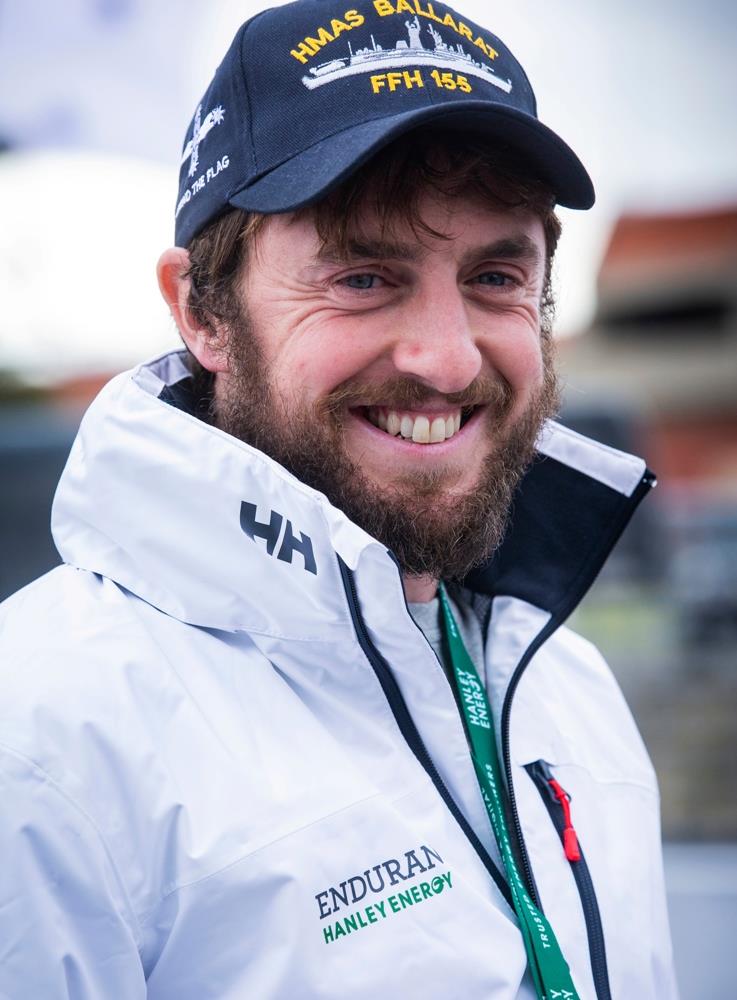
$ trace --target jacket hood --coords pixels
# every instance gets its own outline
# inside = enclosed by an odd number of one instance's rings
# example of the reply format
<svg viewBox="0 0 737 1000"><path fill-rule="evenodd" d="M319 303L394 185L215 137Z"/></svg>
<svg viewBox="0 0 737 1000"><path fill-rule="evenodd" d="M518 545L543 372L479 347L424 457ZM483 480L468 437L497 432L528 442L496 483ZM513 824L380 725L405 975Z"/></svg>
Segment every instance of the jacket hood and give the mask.
<svg viewBox="0 0 737 1000"><path fill-rule="evenodd" d="M378 592L389 594L400 586L396 564L386 548L351 521L322 494L305 485L266 455L171 404L171 389L190 377L182 352L171 352L114 379L102 390L85 415L58 488L52 510L53 537L64 562L104 576L176 619L205 628L250 632L291 639L326 639L332 629L342 632L350 623L337 557ZM468 587L489 595L510 594L556 615L583 594L653 479L642 460L586 439L555 422L548 422L538 442L539 456L520 483L506 540L488 564L468 577Z"/></svg>

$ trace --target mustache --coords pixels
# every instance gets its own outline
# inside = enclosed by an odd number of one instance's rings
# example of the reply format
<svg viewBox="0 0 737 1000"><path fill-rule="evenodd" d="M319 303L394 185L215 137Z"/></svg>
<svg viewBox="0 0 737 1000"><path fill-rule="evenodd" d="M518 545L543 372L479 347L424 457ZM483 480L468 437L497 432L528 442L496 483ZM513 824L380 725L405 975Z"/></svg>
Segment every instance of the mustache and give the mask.
<svg viewBox="0 0 737 1000"><path fill-rule="evenodd" d="M410 409L419 404L441 400L453 407L470 408L481 406L487 407L498 416L504 416L511 407L514 395L511 387L504 377L484 375L476 378L463 390L453 393L442 393L413 379L397 375L378 383L363 383L357 380L347 380L323 398L318 405L323 414L338 418L345 409L360 407L383 406L393 409Z"/></svg>

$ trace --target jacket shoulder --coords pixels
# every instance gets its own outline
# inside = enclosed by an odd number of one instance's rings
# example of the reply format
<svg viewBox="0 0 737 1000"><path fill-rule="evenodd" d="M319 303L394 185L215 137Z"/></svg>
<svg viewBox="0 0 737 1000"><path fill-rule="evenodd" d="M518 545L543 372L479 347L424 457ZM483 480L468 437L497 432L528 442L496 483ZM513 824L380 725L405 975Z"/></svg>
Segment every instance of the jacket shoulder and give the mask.
<svg viewBox="0 0 737 1000"><path fill-rule="evenodd" d="M19 591L0 605L0 677L4 692L4 704L12 703L16 713L32 705L47 704L60 717L67 713L79 719L87 700L100 708L100 691L108 689L125 664L152 658L155 647L132 607L133 601L112 582L87 571L64 565L58 567ZM5 710L0 710L0 733L7 735L10 722Z"/></svg>
<svg viewBox="0 0 737 1000"><path fill-rule="evenodd" d="M203 732L203 715L221 719L220 734L211 734L216 743L223 740L225 725L231 723L236 658L240 667L252 667L262 682L266 672L261 654L244 640L235 651L224 635L200 629L165 614L103 576L63 565L25 588L0 606L0 684L4 693L0 705L0 740L37 764L72 795L103 787L93 771L93 762L104 770L116 767L115 784L121 783L123 770L143 786L142 774L150 773L152 761L170 753L169 771L177 760L191 757L186 731Z"/></svg>

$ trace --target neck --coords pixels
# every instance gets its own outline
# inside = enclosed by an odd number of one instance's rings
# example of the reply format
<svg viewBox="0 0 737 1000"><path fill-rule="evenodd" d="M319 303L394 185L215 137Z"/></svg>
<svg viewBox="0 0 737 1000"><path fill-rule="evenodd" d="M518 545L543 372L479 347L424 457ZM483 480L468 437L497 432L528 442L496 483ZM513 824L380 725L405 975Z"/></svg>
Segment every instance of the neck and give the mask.
<svg viewBox="0 0 737 1000"><path fill-rule="evenodd" d="M408 603L426 603L434 599L437 595L438 581L436 578L429 576L413 576L403 575L403 581L406 599Z"/></svg>

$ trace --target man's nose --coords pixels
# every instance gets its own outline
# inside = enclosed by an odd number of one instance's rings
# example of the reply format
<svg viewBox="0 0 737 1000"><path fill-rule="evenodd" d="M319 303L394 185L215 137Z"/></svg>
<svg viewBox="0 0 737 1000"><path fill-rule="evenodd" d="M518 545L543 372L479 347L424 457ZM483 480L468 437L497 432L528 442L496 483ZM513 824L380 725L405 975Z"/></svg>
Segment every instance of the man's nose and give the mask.
<svg viewBox="0 0 737 1000"><path fill-rule="evenodd" d="M436 289L435 293L423 295L421 303L416 299L397 334L392 356L393 365L400 372L417 380L441 393L446 394L462 391L479 375L482 367L482 356L477 343L477 337L472 328L466 303L458 290L451 291Z"/></svg>

